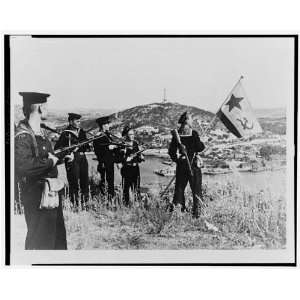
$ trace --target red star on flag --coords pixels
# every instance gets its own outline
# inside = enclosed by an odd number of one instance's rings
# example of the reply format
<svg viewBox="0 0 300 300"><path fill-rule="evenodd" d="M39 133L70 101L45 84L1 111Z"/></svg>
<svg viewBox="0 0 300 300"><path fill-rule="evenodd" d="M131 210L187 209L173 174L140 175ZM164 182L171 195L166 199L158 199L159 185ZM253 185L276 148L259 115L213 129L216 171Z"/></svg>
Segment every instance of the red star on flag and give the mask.
<svg viewBox="0 0 300 300"><path fill-rule="evenodd" d="M242 109L240 105L240 101L244 98L242 97L235 97L234 94L232 94L230 100L224 105L229 105L229 112L231 112L231 110L235 107L239 108L241 111Z"/></svg>

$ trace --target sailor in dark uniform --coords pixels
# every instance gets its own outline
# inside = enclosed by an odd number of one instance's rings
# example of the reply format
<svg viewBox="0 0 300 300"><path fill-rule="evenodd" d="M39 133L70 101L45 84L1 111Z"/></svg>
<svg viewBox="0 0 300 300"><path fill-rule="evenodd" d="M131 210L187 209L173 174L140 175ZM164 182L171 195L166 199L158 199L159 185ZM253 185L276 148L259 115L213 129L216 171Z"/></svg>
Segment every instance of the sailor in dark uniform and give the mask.
<svg viewBox="0 0 300 300"><path fill-rule="evenodd" d="M180 137L181 143L185 146L192 169L193 173L193 177L191 178L188 171L187 159L179 150L179 147L174 137L171 142L169 148L169 154L172 160L177 163L175 189L173 201L173 205L181 204L182 211L185 211L185 200L184 193L187 183L189 182L193 195L193 216L197 218L199 215L199 198L202 199L202 184L201 161L199 154L199 152L203 151L205 147L201 141L198 132L192 129L192 120L191 115L186 112L181 115L181 116L178 122L180 125L178 132ZM177 152L179 151L179 156L178 156Z"/></svg>
<svg viewBox="0 0 300 300"><path fill-rule="evenodd" d="M73 203L74 207L78 207L79 203L79 189L81 193L81 203L83 207L84 207L89 198L89 189L88 166L88 162L85 153L91 149L87 143L74 151L74 159L71 161L66 160L65 163L66 170L69 187L69 191L70 201ZM58 149L76 144L77 144L87 139L86 132L80 127L80 123L81 115L74 113L69 113L68 116L69 125L61 134L58 140L55 145L54 150Z"/></svg>
<svg viewBox="0 0 300 300"><path fill-rule="evenodd" d="M103 137L96 140L93 143L94 150L98 161L97 169L100 174L101 179L100 180L100 191L102 195L108 194L109 200L113 198L115 194L114 187L114 169L115 155L117 146L109 144L113 141L112 140L109 133L109 128L110 118L107 116L103 117L99 117L96 121L99 127L99 131L96 135L103 135Z"/></svg>
<svg viewBox="0 0 300 300"><path fill-rule="evenodd" d="M129 206L132 200L134 199L130 199L130 192L134 195L132 196L139 198L140 194L140 174L139 163L145 160L141 153L135 154L140 151L137 141L134 140L134 132L129 126L125 126L123 130L122 135L125 139L126 145L131 147L127 147L123 150L124 152L124 157L122 165L121 171L123 190L123 199L124 205Z"/></svg>
<svg viewBox="0 0 300 300"><path fill-rule="evenodd" d="M40 209L43 187L45 183L45 178L57 178L58 174L56 165L58 161L57 157L53 155L53 150L50 142L41 128L40 129L41 120L46 117L46 109L45 104L50 94L24 92L19 94L23 97L23 111L26 118L19 123L16 129L15 138L15 179L21 181L21 195L27 227L27 232L25 244L25 249L33 250L34 249L42 250L67 249L66 235L62 207L62 199L59 195L59 203L58 207L50 209Z"/></svg>

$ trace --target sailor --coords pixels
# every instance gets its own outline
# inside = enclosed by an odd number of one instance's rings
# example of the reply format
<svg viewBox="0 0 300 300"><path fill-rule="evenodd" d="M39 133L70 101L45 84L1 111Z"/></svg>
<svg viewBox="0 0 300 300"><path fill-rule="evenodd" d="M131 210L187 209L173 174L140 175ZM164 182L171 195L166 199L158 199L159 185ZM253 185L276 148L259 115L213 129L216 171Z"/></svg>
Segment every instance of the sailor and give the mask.
<svg viewBox="0 0 300 300"><path fill-rule="evenodd" d="M134 131L129 126L125 126L122 132L122 135L125 139L127 146L124 150L124 157L121 170L122 181L123 191L123 202L125 206L129 206L133 199L130 199L130 194L132 194L134 199L139 199L140 195L140 172L139 165L144 159L142 153L139 153L140 149L138 143L134 138Z"/></svg>
<svg viewBox="0 0 300 300"><path fill-rule="evenodd" d="M56 207L49 209L41 208L41 201L46 178L51 178L52 182L57 178L58 174L57 166L58 158L54 156L52 146L40 126L42 120L46 118L46 104L49 94L29 92L21 92L20 94L23 98L23 112L26 118L17 125L15 136L15 173L16 177L21 183L21 195L27 227L27 232L25 244L25 249L32 250L42 250L67 249L66 233L62 208L62 199L59 194L59 202Z"/></svg>
<svg viewBox="0 0 300 300"><path fill-rule="evenodd" d="M98 162L97 170L100 174L100 192L102 196L106 195L106 191L110 202L115 195L114 186L114 171L115 153L117 146L115 145L111 145L112 140L110 136L109 128L110 122L110 116L105 116L95 120L99 127L99 131L96 135L103 135L103 137L93 142L94 149Z"/></svg>
<svg viewBox="0 0 300 300"><path fill-rule="evenodd" d="M85 208L87 202L89 198L89 189L88 166L88 162L86 157L85 152L90 151L90 147L87 143L74 151L73 150L74 159L70 161L71 160L65 160L65 166L67 175L67 179L69 184L69 192L70 200L75 208L79 208L79 190L81 193L81 202L82 208ZM68 119L69 125L61 134L59 138L54 147L55 150L77 144L87 139L86 133L80 126L80 120L82 116L78 114L74 113L68 113Z"/></svg>
<svg viewBox="0 0 300 300"><path fill-rule="evenodd" d="M178 123L181 125L178 131L181 142L185 147L187 152L188 157L185 157L179 150L179 146L175 138L173 137L170 144L168 153L173 161L177 163L176 172L176 178L173 202L174 205L180 204L182 211L186 211L184 192L187 184L189 181L193 196L193 204L192 213L195 218L199 218L199 202L202 198L202 184L201 161L199 154L199 152L203 151L205 147L201 140L197 131L192 129L192 125L193 121L191 116L188 112L184 112L180 117ZM187 159L190 161L193 174L192 178L189 174Z"/></svg>

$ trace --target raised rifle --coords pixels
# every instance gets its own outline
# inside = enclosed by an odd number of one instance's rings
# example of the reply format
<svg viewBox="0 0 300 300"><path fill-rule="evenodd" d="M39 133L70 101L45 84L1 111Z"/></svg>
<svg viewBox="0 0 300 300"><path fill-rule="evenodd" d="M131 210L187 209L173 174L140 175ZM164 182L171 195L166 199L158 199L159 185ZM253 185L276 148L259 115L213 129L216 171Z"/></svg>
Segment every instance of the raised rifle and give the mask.
<svg viewBox="0 0 300 300"><path fill-rule="evenodd" d="M189 175L191 178L192 180L193 176L193 173L191 165L191 163L187 154L186 148L182 143L179 135L177 129L171 131L172 136L173 136L176 141L178 145L178 147L182 155L186 157L186 161L188 166ZM169 188L176 178L176 175L173 176L173 177L166 187L160 194L161 197L167 192Z"/></svg>
<svg viewBox="0 0 300 300"><path fill-rule="evenodd" d="M180 137L177 130L175 129L176 130L172 130L171 133L177 143L178 147L180 151L180 152L185 159L187 163L189 175L192 179L193 175L193 173L190 160L189 159L186 149L185 145L182 144Z"/></svg>

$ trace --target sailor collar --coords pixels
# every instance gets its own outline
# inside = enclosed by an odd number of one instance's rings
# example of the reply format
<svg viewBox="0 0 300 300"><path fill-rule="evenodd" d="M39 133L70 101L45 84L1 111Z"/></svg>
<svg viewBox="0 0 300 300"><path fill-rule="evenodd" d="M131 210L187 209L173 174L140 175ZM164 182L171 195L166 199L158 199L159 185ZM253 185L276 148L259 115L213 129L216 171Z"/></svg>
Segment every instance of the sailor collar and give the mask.
<svg viewBox="0 0 300 300"><path fill-rule="evenodd" d="M72 134L78 138L79 136L80 129L77 131L70 129L66 129L63 131L68 132Z"/></svg>

